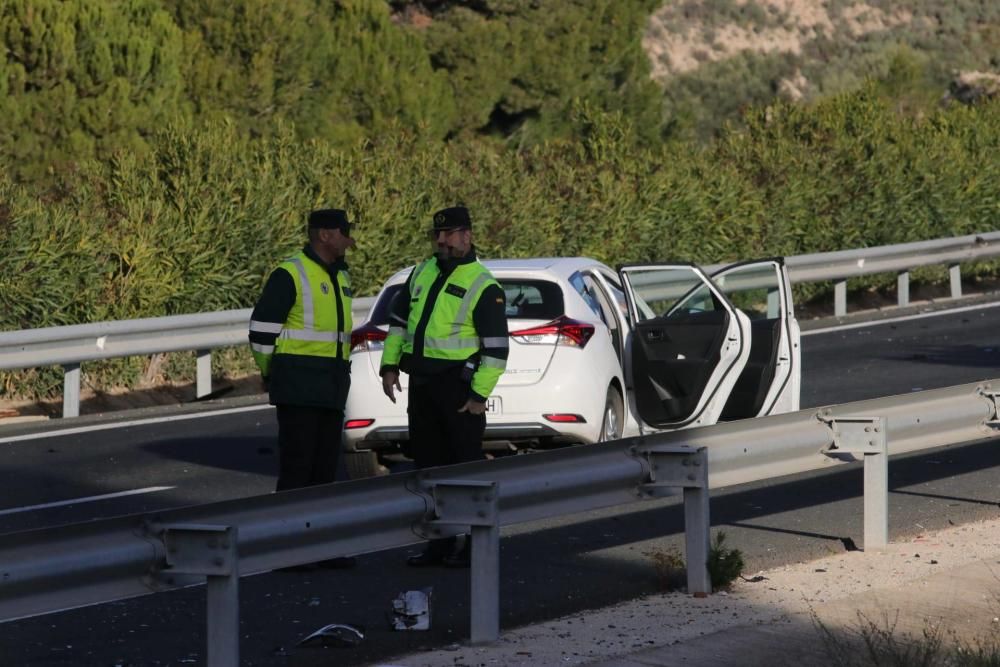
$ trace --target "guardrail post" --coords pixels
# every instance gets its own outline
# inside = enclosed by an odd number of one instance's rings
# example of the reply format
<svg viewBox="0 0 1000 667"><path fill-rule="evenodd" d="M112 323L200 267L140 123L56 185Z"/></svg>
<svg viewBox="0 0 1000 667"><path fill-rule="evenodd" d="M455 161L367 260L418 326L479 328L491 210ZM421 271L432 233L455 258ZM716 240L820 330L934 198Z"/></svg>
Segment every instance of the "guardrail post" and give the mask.
<svg viewBox="0 0 1000 667"><path fill-rule="evenodd" d="M960 264L954 264L949 266L950 288L951 298L956 299L961 298L962 294Z"/></svg>
<svg viewBox="0 0 1000 667"><path fill-rule="evenodd" d="M883 549L888 545L888 443L886 421L883 417L828 417L820 417L832 429L833 443L823 452L829 456L834 456L839 452L850 454L862 454L864 461L864 551Z"/></svg>
<svg viewBox="0 0 1000 667"><path fill-rule="evenodd" d="M210 349L205 349L196 351L196 397L199 398L206 396L212 392L211 359L212 353Z"/></svg>
<svg viewBox="0 0 1000 667"><path fill-rule="evenodd" d="M499 522L498 483L494 481L452 480L421 480L424 492L430 498L429 513L422 525L427 527L440 526L469 526L471 530L470 613L470 640L474 646L498 641L500 632L499 613Z"/></svg>
<svg viewBox="0 0 1000 667"><path fill-rule="evenodd" d="M479 644L493 642L499 638L500 627L499 618L499 527L495 524L491 526L471 526L471 570L470 574L471 594L471 626L470 639L473 644Z"/></svg>
<svg viewBox="0 0 1000 667"><path fill-rule="evenodd" d="M702 595L711 593L711 581L707 566L710 547L710 514L707 447L696 448L685 445L654 445L633 449L631 454L642 462L647 478L639 487L639 494L651 497L663 497L669 489L683 488L685 523L685 541L688 593Z"/></svg>
<svg viewBox="0 0 1000 667"><path fill-rule="evenodd" d="M847 279L835 282L835 316L845 316L847 311L846 298Z"/></svg>
<svg viewBox="0 0 1000 667"><path fill-rule="evenodd" d="M174 574L186 574L205 575L207 580L207 667L239 667L239 569L237 547L238 527L190 524L158 526L158 530L166 553L166 567L159 575L168 577Z"/></svg>
<svg viewBox="0 0 1000 667"><path fill-rule="evenodd" d="M982 394L990 404L992 411L991 415L986 420L984 425L992 429L1000 429L1000 392L995 392L989 391L989 384L986 387L980 390Z"/></svg>
<svg viewBox="0 0 1000 667"><path fill-rule="evenodd" d="M886 439L882 437L878 446L880 451L864 453L864 546L866 550L885 548L888 543L888 452L886 446ZM874 430L879 430L879 426L874 426Z"/></svg>
<svg viewBox="0 0 1000 667"><path fill-rule="evenodd" d="M903 271L898 274L897 279L897 285L898 305L900 307L909 305L910 298L909 291L909 271Z"/></svg>
<svg viewBox="0 0 1000 667"><path fill-rule="evenodd" d="M684 487L685 537L686 558L688 564L687 571L687 584L689 593L710 593L712 589L707 566L710 546L709 492L706 484L702 487ZM701 465L707 468L707 455L703 448L700 455L701 462L694 465ZM699 563L703 563L704 567L695 567Z"/></svg>
<svg viewBox="0 0 1000 667"><path fill-rule="evenodd" d="M63 364L64 372L63 418L79 416L80 406L80 396L81 370L79 362Z"/></svg>

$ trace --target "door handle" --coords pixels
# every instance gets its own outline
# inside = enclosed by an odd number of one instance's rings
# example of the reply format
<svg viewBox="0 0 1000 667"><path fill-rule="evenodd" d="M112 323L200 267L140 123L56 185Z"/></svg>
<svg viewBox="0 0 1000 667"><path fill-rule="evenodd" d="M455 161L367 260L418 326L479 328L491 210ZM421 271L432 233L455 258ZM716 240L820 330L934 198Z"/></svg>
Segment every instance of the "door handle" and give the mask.
<svg viewBox="0 0 1000 667"><path fill-rule="evenodd" d="M652 341L659 341L664 340L665 336L664 332L656 330L650 330L645 333L647 340Z"/></svg>

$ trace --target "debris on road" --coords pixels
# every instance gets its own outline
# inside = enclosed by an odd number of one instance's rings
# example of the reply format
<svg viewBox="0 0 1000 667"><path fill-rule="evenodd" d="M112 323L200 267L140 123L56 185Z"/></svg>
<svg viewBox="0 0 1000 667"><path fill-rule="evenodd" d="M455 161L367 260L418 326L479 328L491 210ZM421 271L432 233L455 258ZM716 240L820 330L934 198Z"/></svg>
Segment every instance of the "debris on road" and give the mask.
<svg viewBox="0 0 1000 667"><path fill-rule="evenodd" d="M359 645L365 638L364 627L338 623L332 623L320 628L298 642L297 646L351 647Z"/></svg>
<svg viewBox="0 0 1000 667"><path fill-rule="evenodd" d="M431 604L432 588L429 587L418 591L406 591L393 600L393 614L391 626L395 630L429 630L431 618Z"/></svg>

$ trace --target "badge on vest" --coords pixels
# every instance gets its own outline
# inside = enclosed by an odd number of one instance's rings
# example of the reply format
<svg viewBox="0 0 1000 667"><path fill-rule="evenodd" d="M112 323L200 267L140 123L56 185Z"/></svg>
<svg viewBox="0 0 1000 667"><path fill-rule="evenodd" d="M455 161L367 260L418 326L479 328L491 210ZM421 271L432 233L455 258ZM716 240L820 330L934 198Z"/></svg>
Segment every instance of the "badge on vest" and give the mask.
<svg viewBox="0 0 1000 667"><path fill-rule="evenodd" d="M320 285L322 293L325 295L329 294L329 287L326 282L321 282L321 285Z"/></svg>
<svg viewBox="0 0 1000 667"><path fill-rule="evenodd" d="M353 297L352 291L350 287L348 286L344 286L341 291L345 296L349 297Z"/></svg>
<svg viewBox="0 0 1000 667"><path fill-rule="evenodd" d="M467 291L466 289L454 284L449 284L445 290L446 293L461 298L465 296Z"/></svg>

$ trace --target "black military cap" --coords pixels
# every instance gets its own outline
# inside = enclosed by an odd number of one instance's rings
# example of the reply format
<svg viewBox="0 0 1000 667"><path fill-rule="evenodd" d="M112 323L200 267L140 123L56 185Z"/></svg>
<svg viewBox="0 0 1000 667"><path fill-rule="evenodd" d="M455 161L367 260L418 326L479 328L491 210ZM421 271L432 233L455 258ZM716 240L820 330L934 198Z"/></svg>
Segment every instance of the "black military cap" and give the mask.
<svg viewBox="0 0 1000 667"><path fill-rule="evenodd" d="M310 212L308 226L311 228L336 229L340 229L344 235L349 235L351 226L345 211L340 209L321 209Z"/></svg>
<svg viewBox="0 0 1000 667"><path fill-rule="evenodd" d="M466 229L471 229L472 223L468 209L462 206L456 206L443 209L436 212L433 216L433 226L431 231L435 232L443 230Z"/></svg>

